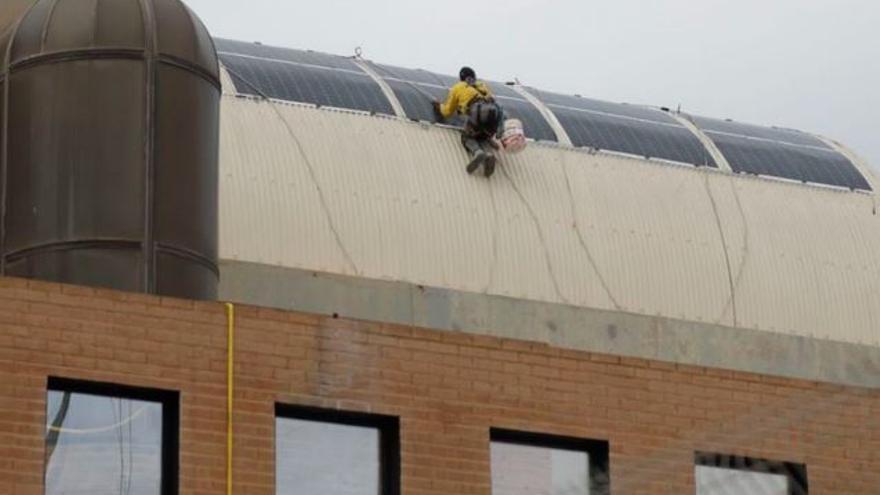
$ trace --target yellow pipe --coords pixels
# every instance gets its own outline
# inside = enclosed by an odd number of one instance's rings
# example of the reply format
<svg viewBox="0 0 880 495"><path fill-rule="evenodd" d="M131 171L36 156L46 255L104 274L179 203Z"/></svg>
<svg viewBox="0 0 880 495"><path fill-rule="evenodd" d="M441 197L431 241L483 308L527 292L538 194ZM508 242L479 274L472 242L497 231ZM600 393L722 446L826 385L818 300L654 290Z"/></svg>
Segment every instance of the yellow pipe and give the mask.
<svg viewBox="0 0 880 495"><path fill-rule="evenodd" d="M233 433L233 407L234 365L234 333L235 329L234 320L234 312L235 308L232 303L225 303L227 319L227 427L227 454L226 477L226 495L232 495L233 490L232 485Z"/></svg>

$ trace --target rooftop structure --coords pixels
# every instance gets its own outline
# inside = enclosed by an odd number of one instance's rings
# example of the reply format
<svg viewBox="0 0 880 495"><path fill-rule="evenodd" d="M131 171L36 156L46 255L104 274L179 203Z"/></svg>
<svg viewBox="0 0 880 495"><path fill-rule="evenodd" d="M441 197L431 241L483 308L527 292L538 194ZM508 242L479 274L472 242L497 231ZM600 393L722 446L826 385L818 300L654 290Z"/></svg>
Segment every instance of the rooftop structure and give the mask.
<svg viewBox="0 0 880 495"><path fill-rule="evenodd" d="M321 313L523 338L567 347L714 366L858 383L877 370L880 310L880 218L876 214L876 179L855 155L834 141L799 131L755 126L631 105L609 103L498 83L492 84L509 114L522 119L535 142L522 154L504 157L500 173L490 181L467 176L461 167L466 160L454 127L432 123L428 96L442 97L452 77L337 56L221 40L216 42L224 74L220 161L221 298Z"/></svg>

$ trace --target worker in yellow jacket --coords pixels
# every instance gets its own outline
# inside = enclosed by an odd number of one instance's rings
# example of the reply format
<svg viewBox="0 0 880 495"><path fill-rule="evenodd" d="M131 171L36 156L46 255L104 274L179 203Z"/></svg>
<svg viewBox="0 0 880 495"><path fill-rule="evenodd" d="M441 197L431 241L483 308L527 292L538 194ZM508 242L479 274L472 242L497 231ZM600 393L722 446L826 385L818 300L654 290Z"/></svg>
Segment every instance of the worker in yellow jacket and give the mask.
<svg viewBox="0 0 880 495"><path fill-rule="evenodd" d="M502 131L504 118L502 108L498 105L488 85L476 78L475 70L464 66L460 72L460 81L450 89L445 102L433 101L434 108L438 121L443 121L457 114L465 117L466 123L462 135L462 143L472 159L465 168L470 175L484 164L484 176L489 177L493 174L497 160L494 152L499 148L493 139Z"/></svg>

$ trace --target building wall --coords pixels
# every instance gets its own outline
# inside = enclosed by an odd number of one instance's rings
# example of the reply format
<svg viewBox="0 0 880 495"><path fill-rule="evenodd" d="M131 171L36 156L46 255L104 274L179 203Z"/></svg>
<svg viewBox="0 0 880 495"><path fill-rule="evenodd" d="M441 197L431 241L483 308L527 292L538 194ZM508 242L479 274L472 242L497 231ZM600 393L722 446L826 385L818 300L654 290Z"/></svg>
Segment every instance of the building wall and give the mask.
<svg viewBox="0 0 880 495"><path fill-rule="evenodd" d="M693 494L693 453L697 450L806 463L812 494L876 494L880 489L880 395L878 391L559 349L536 343L239 306L236 323L235 495L272 495L274 479L274 406L276 402L380 413L401 417L402 489L406 495L490 494L489 427L495 427L609 440L611 484L613 494ZM47 376L59 376L181 391L180 493L197 495L225 493L226 321L223 305L121 293L7 278L0 280L0 494L41 495Z"/></svg>

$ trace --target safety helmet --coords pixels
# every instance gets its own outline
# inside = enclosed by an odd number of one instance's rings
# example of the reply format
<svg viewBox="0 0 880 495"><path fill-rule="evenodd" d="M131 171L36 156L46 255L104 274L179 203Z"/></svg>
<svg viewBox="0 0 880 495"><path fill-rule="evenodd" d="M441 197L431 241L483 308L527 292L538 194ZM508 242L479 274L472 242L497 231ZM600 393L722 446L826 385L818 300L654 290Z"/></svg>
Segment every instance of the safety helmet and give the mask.
<svg viewBox="0 0 880 495"><path fill-rule="evenodd" d="M460 71L459 76L460 74L460 79L461 81L465 81L469 78L474 79L476 79L476 75L474 70L472 68L465 66Z"/></svg>

